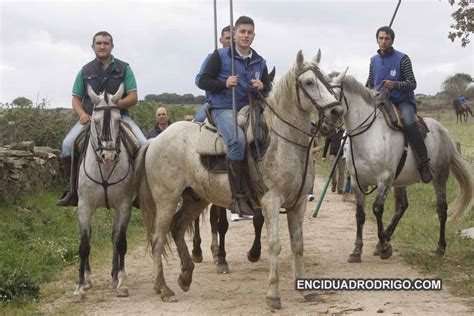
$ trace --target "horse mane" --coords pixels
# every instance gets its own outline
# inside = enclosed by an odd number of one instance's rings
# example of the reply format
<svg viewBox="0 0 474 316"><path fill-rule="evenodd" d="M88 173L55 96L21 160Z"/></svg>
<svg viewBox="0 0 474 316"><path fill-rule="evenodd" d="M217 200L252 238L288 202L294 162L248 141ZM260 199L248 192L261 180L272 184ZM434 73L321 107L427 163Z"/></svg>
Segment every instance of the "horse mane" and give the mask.
<svg viewBox="0 0 474 316"><path fill-rule="evenodd" d="M376 90L374 89L369 89L367 88L356 80L353 76L348 75L344 77L342 81L343 85L343 89L349 92L357 94L363 98L368 104L370 104L374 103L375 96Z"/></svg>

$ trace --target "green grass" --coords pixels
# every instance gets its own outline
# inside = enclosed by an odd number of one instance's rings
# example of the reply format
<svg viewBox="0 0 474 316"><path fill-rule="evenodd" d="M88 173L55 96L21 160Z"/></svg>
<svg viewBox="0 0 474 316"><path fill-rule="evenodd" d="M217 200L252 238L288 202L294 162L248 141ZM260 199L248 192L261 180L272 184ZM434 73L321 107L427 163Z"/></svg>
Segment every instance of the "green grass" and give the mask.
<svg viewBox="0 0 474 316"><path fill-rule="evenodd" d="M48 287L48 283L58 279L64 269L69 266L78 266L79 230L76 214L76 207L57 207L54 203L61 192L59 188L25 198L15 205L0 206L0 216L3 220L0 224L0 268L0 305L2 309L13 314L34 312L39 306L39 301L46 297L55 296L64 292L64 290ZM115 213L113 210L97 209L92 217L91 264L95 261L103 261L110 262L112 248L111 241L112 225ZM139 239L143 240L143 226L140 213L134 209L127 234L130 246L136 243ZM74 279L77 278L76 273L77 269L74 269ZM71 279L71 286L75 283Z"/></svg>
<svg viewBox="0 0 474 316"><path fill-rule="evenodd" d="M468 304L474 308L474 240L460 237L459 230L474 227L474 209L468 210L466 216L458 221L448 221L446 228L446 240L447 244L446 253L443 257L432 256L432 252L436 250L439 236L439 222L437 214L434 190L431 185L416 184L407 188L409 207L400 221L392 238L392 244L400 253L406 262L417 267L420 271L443 279L444 284L448 285L451 292L456 295L468 298ZM450 135L455 142L460 142L463 153L474 157L474 152L469 150L474 148L472 137L474 133L474 124L470 121L466 124L461 125L456 123L454 115L450 110L434 115L427 115L439 120L448 130ZM393 194L390 193L385 203L384 220L385 228L393 215L394 203ZM447 187L447 195L448 207L456 196L459 188L457 183L451 175ZM372 211L375 193L372 193L366 200L366 215L368 220L376 221ZM319 157L316 167L316 174L326 177L330 170L330 163L322 163ZM470 157L465 158L469 161Z"/></svg>

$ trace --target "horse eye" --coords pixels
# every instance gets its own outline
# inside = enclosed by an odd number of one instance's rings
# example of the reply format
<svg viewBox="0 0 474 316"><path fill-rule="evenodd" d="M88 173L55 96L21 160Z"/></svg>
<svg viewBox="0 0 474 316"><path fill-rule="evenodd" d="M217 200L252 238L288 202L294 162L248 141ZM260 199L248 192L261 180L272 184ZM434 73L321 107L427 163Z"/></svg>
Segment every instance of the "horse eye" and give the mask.
<svg viewBox="0 0 474 316"><path fill-rule="evenodd" d="M304 83L305 85L310 86L314 85L314 82L311 80L306 80Z"/></svg>

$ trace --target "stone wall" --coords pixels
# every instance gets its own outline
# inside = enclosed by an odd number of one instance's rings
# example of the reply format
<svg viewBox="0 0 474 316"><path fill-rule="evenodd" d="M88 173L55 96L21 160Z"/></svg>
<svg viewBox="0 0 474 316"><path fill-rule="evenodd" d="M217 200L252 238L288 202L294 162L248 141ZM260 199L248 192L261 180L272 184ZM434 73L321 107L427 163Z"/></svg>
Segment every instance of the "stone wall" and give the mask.
<svg viewBox="0 0 474 316"><path fill-rule="evenodd" d="M41 191L51 186L61 183L63 178L61 170L60 157L60 151L46 147L40 147L34 146L34 142L29 142L24 142L11 144L4 147L0 147L0 202L15 202L20 196L29 195Z"/></svg>

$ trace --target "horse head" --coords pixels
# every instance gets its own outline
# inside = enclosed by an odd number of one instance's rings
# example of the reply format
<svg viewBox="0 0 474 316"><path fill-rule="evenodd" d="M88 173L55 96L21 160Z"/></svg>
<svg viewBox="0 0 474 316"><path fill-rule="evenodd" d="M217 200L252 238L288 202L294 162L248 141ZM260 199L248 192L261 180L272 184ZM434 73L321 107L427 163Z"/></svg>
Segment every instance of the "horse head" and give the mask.
<svg viewBox="0 0 474 316"><path fill-rule="evenodd" d="M308 112L316 110L319 115L319 126L322 135L329 135L341 120L343 111L341 100L337 100L337 95L334 90L336 85L330 83L326 74L319 66L321 58L321 52L319 49L318 52L311 62L305 62L301 51L298 52L295 65L297 96L297 104L302 110ZM306 97L306 101L302 102L300 95L300 90ZM339 84L345 74L344 72L338 80Z"/></svg>
<svg viewBox="0 0 474 316"><path fill-rule="evenodd" d="M88 95L91 99L94 106L91 121L91 141L98 158L102 159L103 162L110 163L115 162L120 153L120 123L121 115L119 106L117 105L124 92L124 85L122 83L117 91L114 95L109 94L105 91L97 95L90 85L87 86Z"/></svg>

